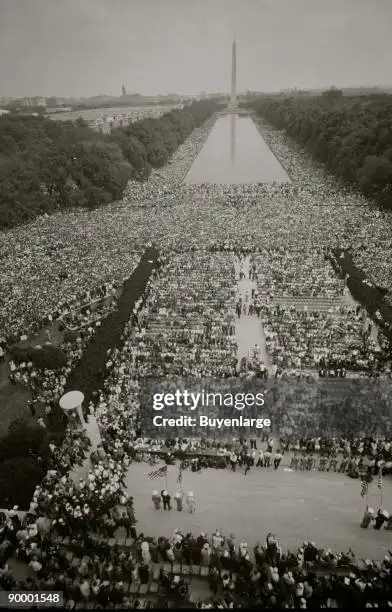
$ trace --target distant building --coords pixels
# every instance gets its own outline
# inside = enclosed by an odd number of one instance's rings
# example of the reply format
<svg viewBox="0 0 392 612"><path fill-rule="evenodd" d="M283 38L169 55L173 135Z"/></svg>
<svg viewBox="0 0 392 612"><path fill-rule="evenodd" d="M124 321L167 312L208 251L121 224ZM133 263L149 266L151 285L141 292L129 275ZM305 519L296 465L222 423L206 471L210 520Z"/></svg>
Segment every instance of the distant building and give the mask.
<svg viewBox="0 0 392 612"><path fill-rule="evenodd" d="M126 96L127 94L126 89L124 83L122 86L122 96Z"/></svg>
<svg viewBox="0 0 392 612"><path fill-rule="evenodd" d="M106 118L101 117L101 118L89 121L88 120L88 125L90 128L103 134L110 134L111 130L111 123L105 120Z"/></svg>
<svg viewBox="0 0 392 612"><path fill-rule="evenodd" d="M34 97L26 97L21 99L20 102L22 106L27 107L46 107L46 98L38 96Z"/></svg>
<svg viewBox="0 0 392 612"><path fill-rule="evenodd" d="M127 112L120 112L108 114L103 114L87 122L89 127L94 130L104 134L109 134L113 129L125 127L137 121L147 118L157 118L171 110L177 108L182 108L183 105L178 104L170 105L149 105L151 106L136 107L132 110L128 110Z"/></svg>
<svg viewBox="0 0 392 612"><path fill-rule="evenodd" d="M62 106L60 107L55 107L47 108L46 111L47 114L56 114L64 112L68 112L72 111L72 107L70 106Z"/></svg>
<svg viewBox="0 0 392 612"><path fill-rule="evenodd" d="M69 100L68 102L66 98L60 97L53 96L46 98L46 106L52 108L54 108L64 106L69 106Z"/></svg>

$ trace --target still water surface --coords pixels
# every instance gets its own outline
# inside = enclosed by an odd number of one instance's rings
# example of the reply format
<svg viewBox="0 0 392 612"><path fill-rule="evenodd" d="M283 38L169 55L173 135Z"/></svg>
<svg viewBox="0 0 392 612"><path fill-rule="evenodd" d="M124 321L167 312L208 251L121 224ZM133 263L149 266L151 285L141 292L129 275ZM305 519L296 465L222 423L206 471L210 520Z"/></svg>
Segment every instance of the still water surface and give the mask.
<svg viewBox="0 0 392 612"><path fill-rule="evenodd" d="M211 183L224 184L277 183L291 182L286 172L263 139L251 118L232 113L218 118L209 135L207 140L185 178L185 182L189 184Z"/></svg>

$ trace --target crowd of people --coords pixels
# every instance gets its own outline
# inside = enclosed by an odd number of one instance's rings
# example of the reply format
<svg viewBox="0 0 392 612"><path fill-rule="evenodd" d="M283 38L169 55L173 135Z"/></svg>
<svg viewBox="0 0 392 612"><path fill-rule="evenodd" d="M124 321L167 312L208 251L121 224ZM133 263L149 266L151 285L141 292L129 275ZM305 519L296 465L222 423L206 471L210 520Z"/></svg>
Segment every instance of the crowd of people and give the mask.
<svg viewBox="0 0 392 612"><path fill-rule="evenodd" d="M169 465L179 461L180 469L195 472L210 468L237 470L246 475L252 467L278 469L281 464L293 470L304 471L336 472L346 474L352 478L360 478L365 472L371 477L379 475L384 476L392 473L392 442L388 438L356 437L350 439L329 437L313 437L297 439L288 437L277 440L265 431L262 438L233 438L232 441L207 440L203 438L171 438L167 439L149 438L138 438L125 447L135 461L149 462L152 466L162 460Z"/></svg>
<svg viewBox="0 0 392 612"><path fill-rule="evenodd" d="M112 308L112 302L117 296L121 288L117 282L113 283L106 282L104 285L95 287L93 290L86 290L82 295L76 296L72 296L71 299L64 303L59 305L57 316L60 323L60 329L65 328L71 331L77 331L82 328L91 327L95 325L100 327L100 321Z"/></svg>
<svg viewBox="0 0 392 612"><path fill-rule="evenodd" d="M146 184L132 184L123 204L114 204L100 211L58 213L50 217L41 217L28 226L17 228L3 235L0 242L2 285L1 324L7 334L23 332L26 325L35 325L54 312L62 299L66 300L76 292L120 279L129 273L134 251L141 248L147 239L154 240L162 251L191 251L226 247L232 250L245 248L252 252L271 251L268 260L275 272L274 277L284 274L282 280L275 279L276 287L281 289L291 276L290 291L297 295L305 282L308 286L308 293L327 293L328 277L333 286L340 284L323 271L320 281L320 254L324 246L351 246L358 265L376 277L388 290L388 254L391 248L388 216L369 207L355 205L364 203L362 196L345 192L285 141L279 132L265 128L262 135L289 171L294 185L270 188L262 185L228 186L178 186L189 163L197 152L197 146L184 145L178 154L184 161L180 170L176 159ZM166 191L173 199L172 206L156 206L154 210L133 208L130 216L128 206L141 201L157 201ZM293 273L304 248L309 252L298 278L293 279ZM287 267L287 276L281 269L290 261L297 263ZM193 138L200 147L200 133ZM204 139L209 130L201 130Z"/></svg>
<svg viewBox="0 0 392 612"><path fill-rule="evenodd" d="M138 329L135 333L132 344L130 357L139 377L149 376L153 373L157 377L176 376L205 377L210 376L223 377L233 375L235 371L237 349L234 336L235 332L233 311L234 269L232 262L225 256L215 256L206 253L190 260L186 254L173 256L161 267L159 276L151 283L148 296L138 317Z"/></svg>
<svg viewBox="0 0 392 612"><path fill-rule="evenodd" d="M355 601L359 604L385 604L390 598L391 559L387 558L379 565L369 562L363 570L353 566L351 556L339 555L306 542L296 553L283 553L273 536L252 552L217 533L210 538L177 532L173 538L156 541L136 532L132 498L126 494L125 475L135 454L144 450L140 442L146 381L156 377L163 389L170 389L175 376L197 381L214 376L221 386L240 372L235 320L244 314L236 301L235 257L250 257L250 276L258 288L250 298L246 314L258 314L266 332L266 348L279 372L279 379L263 377L273 400L274 429L287 439L303 438L293 450L293 469L314 469L316 455L318 468L346 471L360 471L368 454L371 468L390 463L390 405L388 339L377 336L363 312L343 303L345 282L337 277L325 256L326 249L338 246L352 249L355 262L376 281L392 291L392 275L386 263L392 254L390 218L370 207L356 206L364 198L339 187L278 132L263 126L263 135L294 181L291 185L277 186L188 185L180 183L211 127L200 128L178 151L170 164L143 184L130 184L123 201L95 211L72 211L38 218L28 226L16 228L0 236L0 312L1 360L10 345L59 320L63 326L77 330L75 337L64 336L61 346L68 363L58 370L37 370L32 362L10 362L10 381L27 385L32 390L33 400L46 406L42 427L65 389L67 378L93 334L99 333L100 320L116 303L109 300L136 268L146 244L153 241L161 255L159 268L150 276L144 298L137 303L123 333L121 345L108 350L105 385L97 391L89 408L97 418L104 444L92 456L93 465L86 478L78 481L71 470L82 463L89 446L82 439L67 436L62 449L53 447L53 468L37 487L25 521L19 525L16 513L0 517L0 582L3 588L56 588L64 590L69 601L130 605L128 583L151 581L151 562L202 564L209 568L210 588L224 608L251 602L270 607L285 605L304 608ZM252 444L250 448L220 446L218 454L230 469L279 468L284 449L261 449ZM327 400L320 402L319 373L356 371L367 375L357 394L335 398L336 412L324 410ZM6 559L14 552L31 567L35 577L21 582L13 576ZM120 526L133 541L131 552L106 545ZM351 427L354 439L336 443L336 452L323 453L336 435L346 436ZM154 496L165 511L172 507L166 489ZM333 571L341 564L351 566L344 578ZM364 419L373 441L361 440ZM194 512L194 497L188 495L184 506ZM163 448L157 440L147 444L148 451ZM321 577L314 571L316 566L331 570ZM62 543L65 537L74 548L72 555ZM373 379L375 372L384 376L382 383ZM184 500L174 496L177 511ZM289 298L305 300L301 308ZM342 453L341 464L335 464L337 452ZM320 431L330 440L324 446ZM85 545L78 549L78 537Z"/></svg>
<svg viewBox="0 0 392 612"><path fill-rule="evenodd" d="M92 537L85 537L83 542L71 541L63 548L52 538L44 520L33 525L28 518L21 522L15 510L7 517L0 515L0 549L3 554L5 542L12 542L21 557L27 558L32 575L16 580L7 563L2 561L0 569L0 585L8 590L62 590L67 609L88 605L97 608L138 608L143 600L145 607L166 607L191 601L193 606L203 608L226 608L254 606L277 609L284 607L317 609L323 607L342 607L349 605L385 607L391 599L391 560L389 554L380 562L357 560L352 551L334 553L331 549L319 547L313 542L305 542L296 550L283 551L276 536L269 532L264 544L258 543L252 549L246 541L238 541L234 534L225 535L218 528L210 535L203 532L197 535L176 528L170 537L151 538L142 534L132 538L128 546L97 544ZM192 576L204 576L210 591L210 598L198 598L198 588L193 586Z"/></svg>
<svg viewBox="0 0 392 612"><path fill-rule="evenodd" d="M90 302L103 286L120 283L134 271L141 256L130 246L127 240L116 240L116 220L114 215L109 215L103 226L93 219L91 213L81 212L72 212L51 217L40 217L27 227L23 226L0 235L1 279L2 293L0 299L0 328L9 345L19 340L21 336L35 333L67 312L70 308L77 309Z"/></svg>
<svg viewBox="0 0 392 612"><path fill-rule="evenodd" d="M343 377L347 371L356 371L363 372L369 375L382 372L387 357L378 346L371 334L371 325L364 330L362 313L357 315L350 309L344 306L333 308L326 312L314 310L298 310L293 306L285 307L279 304L265 309L263 316L263 322L265 327L267 348L277 366L281 368L314 369L320 372L340 371Z"/></svg>

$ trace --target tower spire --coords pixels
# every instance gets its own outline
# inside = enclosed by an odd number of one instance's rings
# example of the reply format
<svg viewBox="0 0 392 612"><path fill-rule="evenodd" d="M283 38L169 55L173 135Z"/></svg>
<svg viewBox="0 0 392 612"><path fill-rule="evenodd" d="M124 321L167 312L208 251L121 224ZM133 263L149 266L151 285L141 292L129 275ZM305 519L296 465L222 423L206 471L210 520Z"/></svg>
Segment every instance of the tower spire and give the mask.
<svg viewBox="0 0 392 612"><path fill-rule="evenodd" d="M231 87L231 96L230 103L233 108L237 105L236 78L237 78L237 71L236 48L236 41L234 38L232 45L232 64Z"/></svg>

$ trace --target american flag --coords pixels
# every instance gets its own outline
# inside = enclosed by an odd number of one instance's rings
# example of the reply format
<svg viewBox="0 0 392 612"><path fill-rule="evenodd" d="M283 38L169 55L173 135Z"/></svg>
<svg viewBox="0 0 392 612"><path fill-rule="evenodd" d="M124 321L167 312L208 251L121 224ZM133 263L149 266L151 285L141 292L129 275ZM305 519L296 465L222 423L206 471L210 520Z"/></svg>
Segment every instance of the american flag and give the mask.
<svg viewBox="0 0 392 612"><path fill-rule="evenodd" d="M364 476L361 482L361 497L363 497L367 494L368 490L368 484L369 484L365 477Z"/></svg>
<svg viewBox="0 0 392 612"><path fill-rule="evenodd" d="M148 478L152 479L159 478L163 477L167 475L167 465L165 465L147 474Z"/></svg>
<svg viewBox="0 0 392 612"><path fill-rule="evenodd" d="M177 483L181 485L183 480L182 471L181 465L180 465L178 474Z"/></svg>

